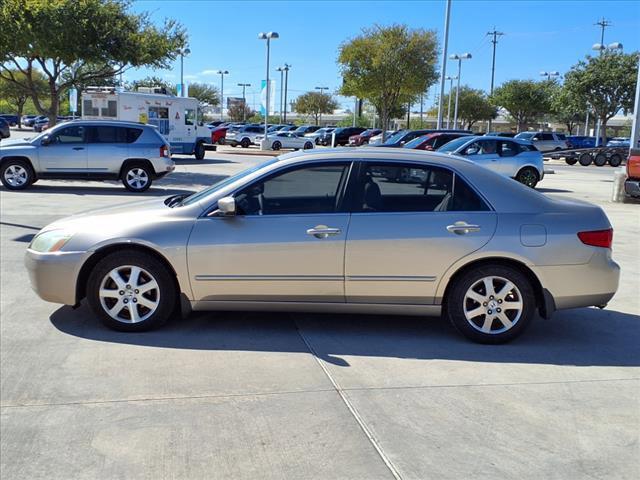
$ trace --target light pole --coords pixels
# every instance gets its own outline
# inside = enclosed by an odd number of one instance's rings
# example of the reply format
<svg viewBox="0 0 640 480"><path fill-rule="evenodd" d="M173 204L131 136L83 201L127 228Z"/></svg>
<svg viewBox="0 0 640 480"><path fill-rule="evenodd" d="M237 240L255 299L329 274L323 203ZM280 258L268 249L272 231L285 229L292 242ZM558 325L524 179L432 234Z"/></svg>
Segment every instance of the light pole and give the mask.
<svg viewBox="0 0 640 480"><path fill-rule="evenodd" d="M638 73L635 96L634 109L633 111L634 113L632 125L630 148L640 148L640 58L639 56L638 69Z"/></svg>
<svg viewBox="0 0 640 480"><path fill-rule="evenodd" d="M460 86L461 68L462 60L467 59L471 59L472 55L469 53L465 53L461 54L454 54L448 57L453 60L458 60L458 72L457 79L456 96L454 114L454 129L457 129L458 117L459 90Z"/></svg>
<svg viewBox="0 0 640 480"><path fill-rule="evenodd" d="M448 45L449 27L449 21L451 6L451 0L447 0L445 15L445 23L443 47L441 64L440 81L440 92L438 108L437 130L442 128L443 110L443 102L445 86L446 69ZM385 141L384 129L382 140Z"/></svg>
<svg viewBox="0 0 640 480"><path fill-rule="evenodd" d="M540 74L541 76L546 77L547 77L547 81L551 81L552 78L559 77L560 75L561 74L557 71L548 71L550 72L545 71L541 71Z"/></svg>
<svg viewBox="0 0 640 480"><path fill-rule="evenodd" d="M316 86L315 89L320 91L321 96L322 95L324 90L329 90L329 88L327 87L320 87ZM322 113L323 112L319 111L319 123L321 126Z"/></svg>
<svg viewBox="0 0 640 480"><path fill-rule="evenodd" d="M284 109L283 123L286 123L287 107L287 99L288 77L288 72L291 66L291 65L285 63L283 69L285 73L284 88L284 99L283 103Z"/></svg>
<svg viewBox="0 0 640 480"><path fill-rule="evenodd" d="M241 86L242 87L243 109L243 121L246 121L246 94L245 96L246 91L246 87L250 87L252 85L248 83L238 83L237 86Z"/></svg>
<svg viewBox="0 0 640 480"><path fill-rule="evenodd" d="M496 51L496 47L498 42L498 37L505 35L503 32L497 32L495 25L492 32L488 32L487 35L493 36L493 40L490 41L493 45L492 63L491 76L490 90L489 95L492 96L494 88L495 70ZM492 120L493 119L489 118L487 126L487 132L491 132Z"/></svg>
<svg viewBox="0 0 640 480"><path fill-rule="evenodd" d="M280 118L280 122L282 125L283 121L283 93L284 85L283 81L284 67L279 67L275 70L280 72L281 79L280 86L280 106L279 110Z"/></svg>
<svg viewBox="0 0 640 480"><path fill-rule="evenodd" d="M183 65L184 67L184 56L188 56L191 52L189 48L184 48L179 51L180 56L181 60L180 77L180 83L181 89L180 96L183 97L185 96L184 79L184 73L183 75L184 70Z"/></svg>
<svg viewBox="0 0 640 480"><path fill-rule="evenodd" d="M599 51L601 56L606 52L622 52L623 48L623 44L619 42L615 42L608 45L604 45L603 43L597 43L592 46L592 50ZM596 138L595 147L599 146L601 138L600 139L601 121L600 116L598 116L596 126ZM604 30L608 25L602 25L607 22L604 18L601 23L598 23L602 28L601 40L604 38ZM606 136L606 130L605 132L605 138Z"/></svg>
<svg viewBox="0 0 640 480"><path fill-rule="evenodd" d="M269 70L270 52L270 43L271 39L275 39L279 38L279 34L276 32L270 32L266 33L260 32L258 38L262 40L266 40L266 104L264 124L264 138L261 146L264 150L268 142L268 133L267 135L268 125L269 106L270 100Z"/></svg>
<svg viewBox="0 0 640 480"><path fill-rule="evenodd" d="M453 81L458 79L458 77L456 76L447 76L446 79L450 81L449 96L448 100L447 121L447 128L450 128L450 122L451 104Z"/></svg>
<svg viewBox="0 0 640 480"><path fill-rule="evenodd" d="M223 120L224 100L224 75L225 75L230 73L226 70L219 70L215 73L221 75L221 107L220 118L221 122Z"/></svg>

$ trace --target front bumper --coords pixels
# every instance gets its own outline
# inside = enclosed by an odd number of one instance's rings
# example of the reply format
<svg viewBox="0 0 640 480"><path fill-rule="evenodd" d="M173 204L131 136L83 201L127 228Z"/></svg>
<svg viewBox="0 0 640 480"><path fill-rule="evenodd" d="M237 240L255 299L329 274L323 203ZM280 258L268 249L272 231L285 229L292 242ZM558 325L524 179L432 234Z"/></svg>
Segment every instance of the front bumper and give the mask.
<svg viewBox="0 0 640 480"><path fill-rule="evenodd" d="M77 303L76 294L77 278L81 268L90 252L66 252L42 253L27 249L25 256L25 265L29 275L31 286L40 298L49 302L73 305Z"/></svg>
<svg viewBox="0 0 640 480"><path fill-rule="evenodd" d="M625 193L630 196L633 197L640 198L640 180L637 180L627 179L624 184Z"/></svg>

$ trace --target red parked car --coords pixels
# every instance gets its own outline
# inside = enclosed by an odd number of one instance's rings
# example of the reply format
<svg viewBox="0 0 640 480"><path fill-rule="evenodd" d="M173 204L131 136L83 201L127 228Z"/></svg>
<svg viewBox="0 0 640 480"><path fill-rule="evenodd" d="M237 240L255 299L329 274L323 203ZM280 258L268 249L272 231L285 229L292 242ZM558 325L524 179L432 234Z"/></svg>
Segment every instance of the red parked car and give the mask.
<svg viewBox="0 0 640 480"><path fill-rule="evenodd" d="M211 144L218 144L223 145L228 127L224 126L225 127L218 127L214 128L211 132Z"/></svg>
<svg viewBox="0 0 640 480"><path fill-rule="evenodd" d="M469 133L457 132L434 132L416 138L410 141L403 146L403 148L417 149L422 150L434 151L450 141L461 137L473 135Z"/></svg>
<svg viewBox="0 0 640 480"><path fill-rule="evenodd" d="M360 146L364 144L368 144L371 137L379 134L383 131L380 129L369 129L357 135L353 135L349 137L349 146Z"/></svg>

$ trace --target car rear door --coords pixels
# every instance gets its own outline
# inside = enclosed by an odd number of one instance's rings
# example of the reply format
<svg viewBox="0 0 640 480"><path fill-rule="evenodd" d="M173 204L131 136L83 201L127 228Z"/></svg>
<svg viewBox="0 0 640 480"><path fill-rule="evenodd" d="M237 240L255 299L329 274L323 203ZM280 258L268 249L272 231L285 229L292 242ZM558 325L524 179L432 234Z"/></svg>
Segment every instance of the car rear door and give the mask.
<svg viewBox="0 0 640 480"><path fill-rule="evenodd" d="M97 125L87 127L87 145L88 149L87 170L89 176L100 177L113 177L118 175L122 166L124 160L130 157L129 152L129 145L127 142L127 128L113 125ZM142 151L137 156L140 158Z"/></svg>
<svg viewBox="0 0 640 480"><path fill-rule="evenodd" d="M439 281L452 264L485 245L493 236L496 226L496 215L471 187L450 169L417 163L386 161L366 161L361 164L347 241L345 257L345 291L347 302L354 303L427 304L438 301L435 297ZM398 170L395 176L388 172Z"/></svg>
<svg viewBox="0 0 640 480"><path fill-rule="evenodd" d="M85 175L87 167L87 158L86 127L78 124L67 126L56 130L49 135L49 143L40 147L39 152L39 158L42 171L46 175Z"/></svg>

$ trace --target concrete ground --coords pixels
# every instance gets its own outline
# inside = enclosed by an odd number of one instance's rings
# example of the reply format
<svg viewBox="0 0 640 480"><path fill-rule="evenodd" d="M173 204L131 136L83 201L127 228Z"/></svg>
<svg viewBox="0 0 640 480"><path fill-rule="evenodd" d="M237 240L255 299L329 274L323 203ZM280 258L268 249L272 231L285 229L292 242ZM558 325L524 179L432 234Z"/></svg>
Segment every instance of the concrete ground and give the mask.
<svg viewBox="0 0 640 480"><path fill-rule="evenodd" d="M84 305L77 310L41 301L30 289L22 258L24 249L38 229L58 218L84 210L139 199L116 183L41 181L25 192L0 191L1 404L0 477L4 479L137 479L286 478L367 479L390 478L417 479L512 478L525 479L640 478L640 299L640 206L610 203L613 168L571 167L552 161L553 173L539 185L544 194L586 199L603 206L615 228L613 256L623 266L620 290L605 310L589 308L558 312L551 321L538 319L522 337L507 346L485 346L468 343L441 319L381 316L250 313L199 313L154 332L128 335L103 328ZM209 152L205 161L177 157L177 172L156 183L146 196L196 189L261 160L259 156Z"/></svg>

